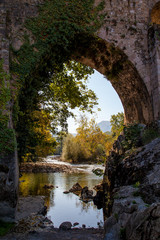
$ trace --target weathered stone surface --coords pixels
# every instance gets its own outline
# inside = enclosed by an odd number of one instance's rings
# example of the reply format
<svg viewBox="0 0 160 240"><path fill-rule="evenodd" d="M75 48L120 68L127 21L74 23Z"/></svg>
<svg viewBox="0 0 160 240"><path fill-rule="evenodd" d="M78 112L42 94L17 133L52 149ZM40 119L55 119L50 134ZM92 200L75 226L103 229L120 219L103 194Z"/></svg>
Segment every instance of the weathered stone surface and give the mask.
<svg viewBox="0 0 160 240"><path fill-rule="evenodd" d="M134 213L130 219L129 220L126 226L126 235L127 239L131 240L142 239L142 240L151 239L155 240L160 238L160 203L158 204L152 204L154 205L150 207L143 211Z"/></svg>
<svg viewBox="0 0 160 240"><path fill-rule="evenodd" d="M16 152L4 158L0 157L0 210L1 208L0 215L0 219L3 219L1 220L11 222L15 221L15 216L17 207L18 189L18 176L19 178L18 162Z"/></svg>
<svg viewBox="0 0 160 240"><path fill-rule="evenodd" d="M117 92L121 100L124 107L126 121L131 122L136 121L144 123L148 123L155 119L160 120L160 65L159 67L160 57L159 53L160 45L159 36L160 32L159 25L159 14L160 4L159 0L148 0L146 5L146 0L136 1L132 1L105 0L105 5L104 12L106 12L106 17L104 25L97 31L98 39L89 42L85 50L81 43L77 47L77 53L74 54L73 58L78 60L83 63L94 68L107 77L111 81L112 85ZM38 13L38 6L44 2L44 0L4 0L0 2L0 59L4 59L4 69L9 73L11 55L10 46L13 46L17 51L23 43L23 36L26 31L24 24L25 20L30 17L35 17ZM16 201L18 181L17 171L18 168L15 162L16 156L11 156L12 163L8 164L9 172L8 178L10 186L4 191L4 187L0 185L0 192L4 192L6 196L10 195L12 200L15 198L12 205L16 205ZM143 188L144 197L147 191L153 192L155 189L155 199L159 193L156 182L154 186L149 184L147 189ZM131 179L128 179L129 182L136 181L139 174L143 178L141 171L136 171L135 175L131 174ZM3 165L6 160L0 158L0 164ZM30 40L33 44L33 37L30 33ZM95 4L99 4L100 0L95 0ZM115 184L119 185L118 180ZM7 197L6 202L10 201ZM2 213L0 213L0 219Z"/></svg>
<svg viewBox="0 0 160 240"><path fill-rule="evenodd" d="M158 64L159 60L158 48L159 48L158 30L159 30L156 24L152 25L151 21L155 22L155 16L157 16L157 11L156 2L159 7L158 0L149 0L148 4L143 0L141 2L123 1L118 5L116 0L111 1L105 0L105 5L104 12L107 13L104 25L99 30L97 33L99 38L98 42L91 47L92 43L90 42L85 54L79 54L82 62L96 69L105 76L108 71L108 79L112 81L112 85L118 93L122 101L126 114L126 118L129 122L133 122L133 120L138 120L141 122L149 122L154 119L159 119L160 114L159 93L160 95L159 84L159 68ZM27 31L24 26L25 20L30 17L35 17L38 13L38 6L43 4L44 0L40 1L33 0L29 1L24 0L20 1L4 0L0 7L1 17L0 35L1 43L0 57L5 60L5 68L9 69L9 47L10 43L17 51L23 43L23 34ZM103 41L99 44L97 57L98 63L97 65L94 56L88 52L88 48L94 49L97 46L100 39ZM120 81L112 80L111 75L115 73L119 69L117 76ZM30 40L33 44L33 38L30 32ZM126 66L123 66L124 59L127 59ZM97 5L101 0L95 0ZM107 43L106 47L104 47L105 43Z"/></svg>
<svg viewBox="0 0 160 240"><path fill-rule="evenodd" d="M113 151L110 156L109 163L108 161L105 175L108 175L110 181L111 179L112 182L112 188L119 187L125 185L133 184L139 181L141 184L142 189L144 184L149 186L147 187L151 186L158 189L158 188L160 181L159 167L160 163L160 138L157 138L150 143L143 147L137 149L137 151L131 155L127 157L122 160L120 160L120 155L119 155ZM116 161L115 165L114 161Z"/></svg>
<svg viewBox="0 0 160 240"><path fill-rule="evenodd" d="M110 208L110 210L107 209L107 214L111 216L106 220L105 225L106 239L115 239L119 240L121 235L124 234L126 240L133 240L140 239L144 240L149 239L158 239L160 235L160 173L159 169L160 163L160 138L158 138L144 146L139 148L132 154L124 158L118 152L113 150L111 153L106 166L104 181L105 195L109 201L107 204ZM120 235L115 235L118 231Z"/></svg>
<svg viewBox="0 0 160 240"><path fill-rule="evenodd" d="M20 221L22 219L29 217L34 214L37 214L43 211L44 207L45 199L43 196L39 196L31 197L33 196L30 196L26 197L20 197L18 203L18 207L16 215L16 221Z"/></svg>

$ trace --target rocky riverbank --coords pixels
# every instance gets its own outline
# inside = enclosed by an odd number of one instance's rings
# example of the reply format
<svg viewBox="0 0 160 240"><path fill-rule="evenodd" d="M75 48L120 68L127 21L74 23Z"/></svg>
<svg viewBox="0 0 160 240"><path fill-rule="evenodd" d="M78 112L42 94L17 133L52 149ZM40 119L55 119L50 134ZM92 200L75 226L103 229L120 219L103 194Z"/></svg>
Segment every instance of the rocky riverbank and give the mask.
<svg viewBox="0 0 160 240"><path fill-rule="evenodd" d="M43 162L37 162L35 163L31 162L27 162L25 163L21 163L20 166L20 172L25 172L42 173L47 173L64 172L71 173L75 172L75 173L80 171L74 167L70 165L60 164L51 163Z"/></svg>
<svg viewBox="0 0 160 240"><path fill-rule="evenodd" d="M119 137L116 147L110 154L106 167L104 178L105 202L105 213L108 218L105 222L105 240L121 240L119 239L128 240L155 240L160 239L160 137L154 140L148 144L139 148L127 156L120 154L120 148L121 142Z"/></svg>
<svg viewBox="0 0 160 240"><path fill-rule="evenodd" d="M34 239L43 240L53 240L51 239L57 240L68 239L72 240L77 239L82 240L86 239L97 240L102 240L104 235L104 230L100 228L85 228L85 225L81 227L77 228L75 227L78 223L73 224L73 225L69 222L63 222L58 228L54 228L53 222L45 216L46 211L46 207L44 205L44 196L38 196L34 197L28 196L30 197L23 197L19 198L19 202L18 206L16 219L16 223L9 233L3 237L0 237L1 240L36 240Z"/></svg>

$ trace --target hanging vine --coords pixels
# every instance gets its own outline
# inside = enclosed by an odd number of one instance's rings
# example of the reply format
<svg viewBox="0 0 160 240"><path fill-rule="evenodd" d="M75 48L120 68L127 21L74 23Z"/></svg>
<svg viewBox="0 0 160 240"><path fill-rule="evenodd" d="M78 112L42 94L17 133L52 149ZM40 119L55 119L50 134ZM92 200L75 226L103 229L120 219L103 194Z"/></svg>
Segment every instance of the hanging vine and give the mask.
<svg viewBox="0 0 160 240"><path fill-rule="evenodd" d="M23 44L18 51L12 49L12 59L11 70L12 74L16 75L20 85L21 85L17 98L17 105L19 109L15 106L14 117L18 121L14 123L18 132L19 152L21 156L25 154L27 150L27 145L32 144L28 139L33 139L33 133L31 130L31 120L33 111L39 109L40 103L39 92L45 89L50 83L51 77L64 72L65 66L64 64L69 64L76 49L77 44L85 38L89 39L89 36L93 36L103 23L105 15L102 12L104 5L104 0L99 5L94 6L94 0L70 0L66 1L62 0L46 0L44 4L39 7L39 13L36 17L28 19L25 24L26 31L23 37ZM79 96L78 104L81 102L87 109L87 105L95 99L95 95L91 92L85 97L80 93L80 89L76 88L78 98ZM88 66L85 70L85 74L91 73L92 71ZM65 106L63 115L67 117L68 115L66 107ZM84 71L84 67L80 65L78 71ZM76 82L72 82L72 84L77 84ZM69 81L67 77L65 81Z"/></svg>

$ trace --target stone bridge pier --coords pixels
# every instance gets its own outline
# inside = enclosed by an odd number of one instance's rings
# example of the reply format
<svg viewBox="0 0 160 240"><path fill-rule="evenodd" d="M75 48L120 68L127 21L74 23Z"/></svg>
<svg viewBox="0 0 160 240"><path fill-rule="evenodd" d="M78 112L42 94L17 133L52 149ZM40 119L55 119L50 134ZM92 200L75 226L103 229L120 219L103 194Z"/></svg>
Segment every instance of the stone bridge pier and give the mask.
<svg viewBox="0 0 160 240"><path fill-rule="evenodd" d="M94 38L88 44L86 49L80 42L73 58L95 69L107 77L118 94L122 102L127 122L131 123L135 121L148 124L154 120L160 120L160 1L156 0L105 0L105 9L103 10L106 14L105 22L97 33L98 38ZM3 59L4 70L9 74L10 68L10 63L12 56L10 48L11 46L17 50L23 45L24 24L25 20L30 17L35 17L38 13L38 5L43 4L43 0L0 0L0 59ZM0 219L8 221L13 221L15 216L17 199L18 185L18 165L16 149L12 155L4 156L0 153ZM11 111L8 127L12 129L12 111ZM95 0L96 5L101 0Z"/></svg>

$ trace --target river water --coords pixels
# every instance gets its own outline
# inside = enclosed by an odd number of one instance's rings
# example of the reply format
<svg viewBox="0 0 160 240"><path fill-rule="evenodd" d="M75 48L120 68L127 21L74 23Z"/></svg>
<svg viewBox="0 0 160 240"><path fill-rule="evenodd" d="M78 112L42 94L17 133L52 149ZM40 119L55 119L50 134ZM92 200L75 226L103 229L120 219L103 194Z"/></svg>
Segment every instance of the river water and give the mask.
<svg viewBox="0 0 160 240"><path fill-rule="evenodd" d="M85 203L78 199L80 197L72 193L66 194L62 193L65 191L68 191L73 185L78 182L82 187L87 186L91 189L96 185L102 182L102 177L97 176L92 172L92 168L103 167L98 165L93 165L81 164L75 165L72 165L82 171L75 173L23 173L23 175L20 179L20 195L25 196L31 195L34 196L38 195L42 195L46 196L46 204L48 208L47 217L51 219L54 224L54 227L59 227L60 224L65 221L70 221L73 225L73 223L78 222L79 223L78 227L82 227L82 224L84 224L88 227L98 227L98 223L103 223L103 210L96 207L93 202ZM52 157L48 157L45 161L61 164L66 164L63 162L61 162ZM50 190L44 188L44 184L50 184L54 185L54 188Z"/></svg>

